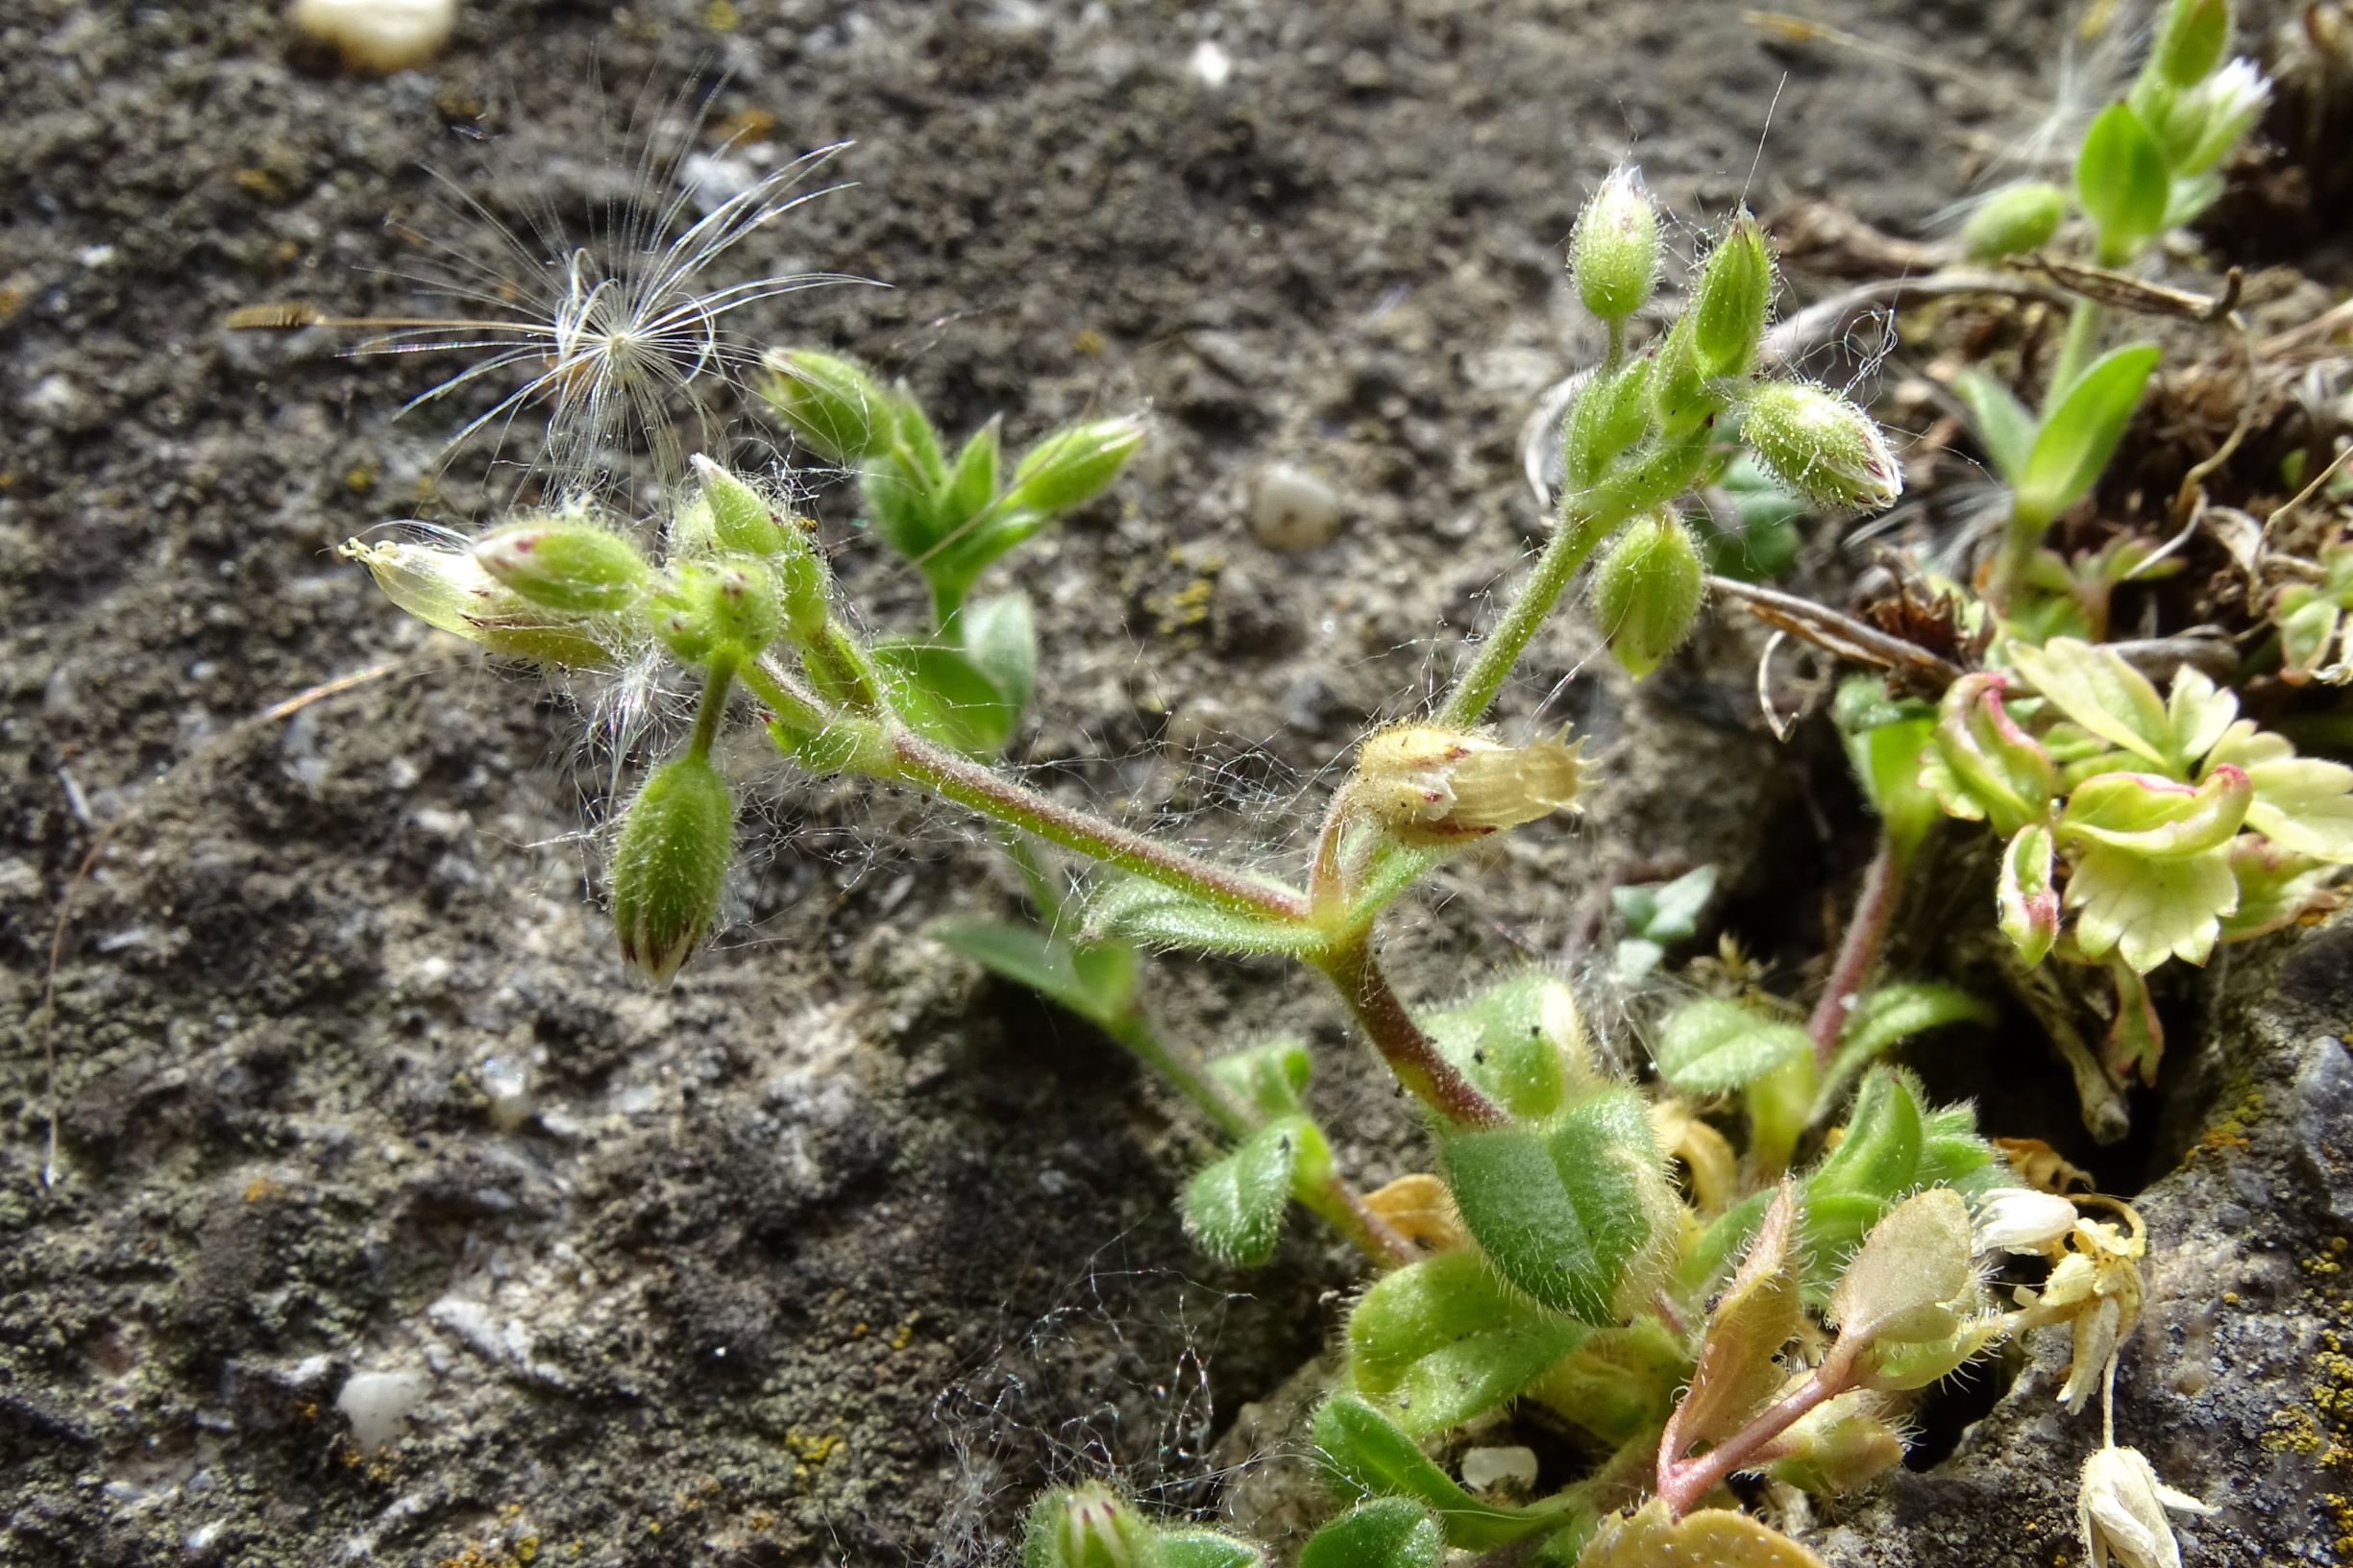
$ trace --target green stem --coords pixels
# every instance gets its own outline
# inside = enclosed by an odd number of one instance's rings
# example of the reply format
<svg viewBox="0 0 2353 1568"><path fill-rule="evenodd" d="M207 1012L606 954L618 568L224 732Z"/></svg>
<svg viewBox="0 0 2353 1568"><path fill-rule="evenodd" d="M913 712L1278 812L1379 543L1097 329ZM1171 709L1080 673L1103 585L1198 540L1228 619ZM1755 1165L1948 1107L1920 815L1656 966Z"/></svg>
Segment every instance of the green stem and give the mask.
<svg viewBox="0 0 2353 1568"><path fill-rule="evenodd" d="M838 717L798 682L773 664L772 655L761 659L737 671L747 687L768 706L775 718L789 727L812 735L822 732Z"/></svg>
<svg viewBox="0 0 2353 1568"><path fill-rule="evenodd" d="M1162 1075L1198 1107L1229 1138L1238 1140L1249 1135L1260 1124L1258 1115L1209 1070L1207 1062L1190 1046L1164 1041L1140 1009L1131 1006L1120 1017L1102 1020L1107 1033L1140 1062Z"/></svg>
<svg viewBox="0 0 2353 1568"><path fill-rule="evenodd" d="M2047 420L2093 359L2104 326L2104 307L2089 298L2078 298L2072 306L2058 359L2053 368L2044 403L2043 417Z"/></svg>
<svg viewBox="0 0 2353 1568"><path fill-rule="evenodd" d="M736 661L731 655L723 654L713 659L709 667L705 685L700 695L687 749L689 755L698 759L707 759L720 729L736 669Z"/></svg>
<svg viewBox="0 0 2353 1568"><path fill-rule="evenodd" d="M1853 1374L1854 1353L1841 1341L1804 1383L1749 1422L1741 1430L1705 1454L1687 1460L1668 1450L1678 1427L1671 1420L1661 1440L1657 1463L1657 1495L1666 1505L1670 1518L1680 1518L1712 1489L1756 1458L1764 1448L1808 1412L1848 1388Z"/></svg>
<svg viewBox="0 0 2353 1568"><path fill-rule="evenodd" d="M1551 539L1503 618L1483 642L1470 668L1462 674L1436 715L1436 723L1464 730L1481 720L1562 593L1599 543L1622 518L1601 518L1570 511L1566 503Z"/></svg>
<svg viewBox="0 0 2353 1568"><path fill-rule="evenodd" d="M1360 933L1306 956L1328 977L1360 1027L1407 1090L1449 1121L1463 1125L1488 1127L1505 1125L1509 1117L1473 1085L1434 1047L1390 986L1374 954L1367 933Z"/></svg>
<svg viewBox="0 0 2353 1568"><path fill-rule="evenodd" d="M1293 889L1208 862L1111 823L1013 781L988 768L895 726L887 736L891 761L879 775L898 779L1083 855L1155 881L1229 911L1273 920L1301 921L1308 914L1306 899Z"/></svg>

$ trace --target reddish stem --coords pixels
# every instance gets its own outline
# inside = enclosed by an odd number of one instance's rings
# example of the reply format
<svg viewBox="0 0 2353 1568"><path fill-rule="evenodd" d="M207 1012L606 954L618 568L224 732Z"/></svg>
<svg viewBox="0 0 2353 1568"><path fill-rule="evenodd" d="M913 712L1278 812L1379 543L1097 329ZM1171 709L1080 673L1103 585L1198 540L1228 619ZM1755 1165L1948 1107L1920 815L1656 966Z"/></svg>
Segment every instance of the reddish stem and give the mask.
<svg viewBox="0 0 2353 1568"><path fill-rule="evenodd" d="M1710 1491L1739 1470L1749 1468L1766 1447L1808 1412L1849 1388L1855 1355L1834 1344L1830 1355L1802 1384L1759 1414L1725 1442L1693 1459L1681 1459L1674 1451L1679 1428L1671 1420L1661 1438L1657 1463L1657 1493L1672 1517L1679 1518Z"/></svg>
<svg viewBox="0 0 2353 1568"><path fill-rule="evenodd" d="M1868 869L1854 912L1844 934L1825 993L1810 1017L1808 1026L1818 1072L1827 1070L1856 997L1875 961L1897 908L1909 857L1900 850L1892 835L1882 830L1875 854Z"/></svg>
<svg viewBox="0 0 2353 1568"><path fill-rule="evenodd" d="M1437 1049L1419 1027L1388 983L1365 936L1359 935L1311 957L1334 985L1357 1020L1406 1089L1455 1123L1476 1126L1500 1126L1509 1120L1505 1112L1471 1084Z"/></svg>

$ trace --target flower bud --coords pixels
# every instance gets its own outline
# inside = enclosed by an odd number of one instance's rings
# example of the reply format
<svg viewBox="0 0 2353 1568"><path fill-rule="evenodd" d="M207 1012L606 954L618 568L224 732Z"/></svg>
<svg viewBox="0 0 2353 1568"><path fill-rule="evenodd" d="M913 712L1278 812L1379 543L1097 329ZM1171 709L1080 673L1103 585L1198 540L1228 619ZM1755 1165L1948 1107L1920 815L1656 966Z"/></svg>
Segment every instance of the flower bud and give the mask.
<svg viewBox="0 0 2353 1568"><path fill-rule="evenodd" d="M1460 731L1426 724L1402 724L1375 734L1360 747L1354 786L1360 808L1401 843L1413 847L1434 847L1461 843L1573 807L1581 776L1578 751L1556 737L1517 747Z"/></svg>
<svg viewBox="0 0 2353 1568"><path fill-rule="evenodd" d="M1995 189L1978 203L1959 233L1963 251L1973 261L1987 262L2038 249L2051 239L2065 214L2067 195L2061 186L2046 181L2020 181Z"/></svg>
<svg viewBox="0 0 2353 1568"><path fill-rule="evenodd" d="M783 547L785 530L779 527L765 499L753 487L699 453L689 458L708 508L711 535L719 550L758 554L768 554Z"/></svg>
<svg viewBox="0 0 2353 1568"><path fill-rule="evenodd" d="M1638 678L1654 669L1685 638L1702 605L1703 572L1698 549L1680 519L1664 510L1638 518L1620 532L1598 566L1594 585L1594 609L1612 653L1629 674Z"/></svg>
<svg viewBox="0 0 2353 1568"><path fill-rule="evenodd" d="M471 551L427 545L349 541L338 552L366 566L377 584L396 605L425 623L482 646L493 652L541 665L575 668L612 663L614 655L585 628L534 605L492 578Z"/></svg>
<svg viewBox="0 0 2353 1568"><path fill-rule="evenodd" d="M2236 58L2212 76L2176 96L2153 129L2172 177L2177 181L2207 173L2222 160L2263 115L2271 101L2271 83L2252 61Z"/></svg>
<svg viewBox="0 0 2353 1568"><path fill-rule="evenodd" d="M1565 477L1570 484L1581 489L1596 481L1610 462L1651 430L1653 415L1647 389L1654 361L1647 357L1631 361L1614 373L1596 368L1577 396L1564 420L1562 430Z"/></svg>
<svg viewBox="0 0 2353 1568"><path fill-rule="evenodd" d="M1768 382L1757 387L1746 404L1742 437L1758 460L1783 483L1817 506L1838 509L1876 509L1890 504L1902 491L1901 472L1874 420L1854 404L1810 382Z"/></svg>
<svg viewBox="0 0 2353 1568"><path fill-rule="evenodd" d="M1049 434L1029 451L1017 465L1005 502L1012 509L1052 515L1079 505L1104 491L1141 445L1145 431L1140 422L1129 417L1073 425Z"/></svg>
<svg viewBox="0 0 2353 1568"><path fill-rule="evenodd" d="M1628 164L1614 171L1588 201L1579 219L1570 246L1570 267L1581 301L1594 315L1607 322L1621 322L1647 305L1654 288L1658 248L1656 213L1636 169Z"/></svg>
<svg viewBox="0 0 2353 1568"><path fill-rule="evenodd" d="M1042 1496L1030 1509L1023 1546L1022 1568L1146 1568L1153 1558L1156 1533L1133 1507L1102 1485L1092 1482Z"/></svg>
<svg viewBox="0 0 2353 1568"><path fill-rule="evenodd" d="M1652 414L1659 432L1671 437L1686 436L1705 426L1725 405L1725 398L1711 385L1704 363L1696 345L1696 313L1687 310L1670 329L1654 355L1654 367L1648 380Z"/></svg>
<svg viewBox="0 0 2353 1568"><path fill-rule="evenodd" d="M502 528L476 542L474 556L493 578L536 605L577 614L611 612L627 606L650 576L647 564L631 541L576 512L565 512Z"/></svg>
<svg viewBox="0 0 2353 1568"><path fill-rule="evenodd" d="M1745 212L1728 229L1705 261L1691 308L1695 323L1693 344L1703 375L1711 378L1744 375L1754 361L1771 304L1774 275L1761 228Z"/></svg>
<svg viewBox="0 0 2353 1568"><path fill-rule="evenodd" d="M708 626L715 641L731 645L742 656L755 655L776 637L783 625L774 579L757 557L740 556L714 564L699 575L699 586Z"/></svg>
<svg viewBox="0 0 2353 1568"><path fill-rule="evenodd" d="M769 352L761 362L766 373L759 389L772 410L804 444L832 462L855 462L877 453L886 439L893 399L861 366L846 358L799 350Z"/></svg>
<svg viewBox="0 0 2353 1568"><path fill-rule="evenodd" d="M2170 86L2179 88L2193 87L2213 73L2227 45L2231 29L2230 8L2226 0L2173 0L2158 28L2149 58L2150 68Z"/></svg>
<svg viewBox="0 0 2353 1568"><path fill-rule="evenodd" d="M659 984L669 982L701 940L716 914L732 843L732 799L726 784L704 756L689 753L674 759L653 772L626 811L610 871L613 920L625 961Z"/></svg>

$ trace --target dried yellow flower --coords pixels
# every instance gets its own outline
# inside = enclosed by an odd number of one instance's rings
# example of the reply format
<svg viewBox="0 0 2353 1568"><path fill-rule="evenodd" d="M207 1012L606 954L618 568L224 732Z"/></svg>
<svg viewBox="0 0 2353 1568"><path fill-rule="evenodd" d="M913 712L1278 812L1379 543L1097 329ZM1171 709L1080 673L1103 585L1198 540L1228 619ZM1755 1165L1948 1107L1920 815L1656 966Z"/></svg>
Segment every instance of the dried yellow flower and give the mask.
<svg viewBox="0 0 2353 1568"><path fill-rule="evenodd" d="M1557 736L1517 747L1477 735L1428 724L1405 724L1374 734L1361 747L1352 787L1357 807L1409 847L1436 847L1462 843L1574 807L1582 770L1577 749Z"/></svg>

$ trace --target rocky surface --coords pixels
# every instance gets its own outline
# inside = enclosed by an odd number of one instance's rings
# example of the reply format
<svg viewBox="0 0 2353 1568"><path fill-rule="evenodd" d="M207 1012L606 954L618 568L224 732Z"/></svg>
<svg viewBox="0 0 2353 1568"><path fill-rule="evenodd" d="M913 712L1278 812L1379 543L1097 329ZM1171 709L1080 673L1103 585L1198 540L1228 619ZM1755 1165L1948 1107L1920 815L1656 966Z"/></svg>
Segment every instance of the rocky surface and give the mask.
<svg viewBox="0 0 2353 1568"><path fill-rule="evenodd" d="M463 409L395 410L455 366L340 355L331 337L225 334L227 312L266 300L408 311L416 232L443 238L425 162L518 220L543 203L576 223L613 186L597 129L721 74L714 113L785 156L844 137L846 191L809 205L748 264L846 269L895 286L797 297L768 331L847 347L905 374L950 429L1003 411L1016 440L1089 407L1148 409L1154 444L1129 483L1018 566L1043 608L1048 680L1020 757L1060 788L1228 853L1297 862L1296 814L1362 727L1425 693L1534 528L1515 443L1529 403L1586 346L1558 256L1581 195L1627 150L1694 224L1750 200L1832 194L1870 219L1916 231L2066 28L2045 6L1822 5L1820 13L1965 72L1933 84L1866 58L1770 44L1713 1L1153 8L1030 3L476 4L432 70L357 82L292 46L274 5L103 6L35 0L0 16L0 1557L23 1563L980 1562L1042 1476L1118 1473L1176 1507L1209 1506L1201 1458L1231 1415L1314 1355L1353 1276L1346 1259L1304 1236L1267 1274L1219 1277L1189 1257L1166 1198L1204 1146L1192 1123L1082 1028L949 961L919 933L947 908L1011 908L1015 888L967 828L919 803L817 791L737 759L763 810L719 946L660 995L626 983L590 896L609 766L596 691L535 692L419 633L329 551L387 517L474 525L502 472L439 449ZM1828 747L1776 748L1752 709L1753 640L1728 625L1637 693L1587 664L1595 640L1571 615L1505 699L1509 725L1576 720L1609 764L1588 819L1448 870L1398 934L1399 979L1419 995L1575 942L1596 875L1712 860L1726 867L1728 919L1784 966L1821 950L1820 891L1864 851ZM2232 1349L2198 1395L2155 1358L2127 1381L2126 1435L2232 1510L2205 1540L2329 1544L2305 1500L2333 1436L2309 1366L2344 1183L2327 1141L2343 1065L2315 1043L2338 960L2327 938L2287 961L2312 992L2292 1025L2225 1010L2209 1055L2269 1097L2192 1178L2263 1182L2180 1217L2199 1251L2160 1251L2151 1333ZM1409 1167L1406 1121L1315 996L1275 967L1165 967L1161 1009L1203 1041L1305 1029L1350 1168L1371 1183ZM1252 478L1281 462L1334 485L1343 521L1327 545L1280 554L1252 534ZM1995 1434L2048 1413L2022 1395L1950 1466L1889 1498L2020 1494ZM914 612L920 585L863 545L840 498L821 499L850 588L879 619ZM354 1373L420 1373L423 1390L380 1451L362 1452L338 1400ZM40 1005L54 919L75 891L49 1029ZM2213 1255L2248 1281L2218 1312L2191 1259ZM2064 1494L2085 1435L2079 1422L2031 1485ZM378 678L283 716L270 705L363 671ZM1894 1549L1851 1533L1833 1561Z"/></svg>

